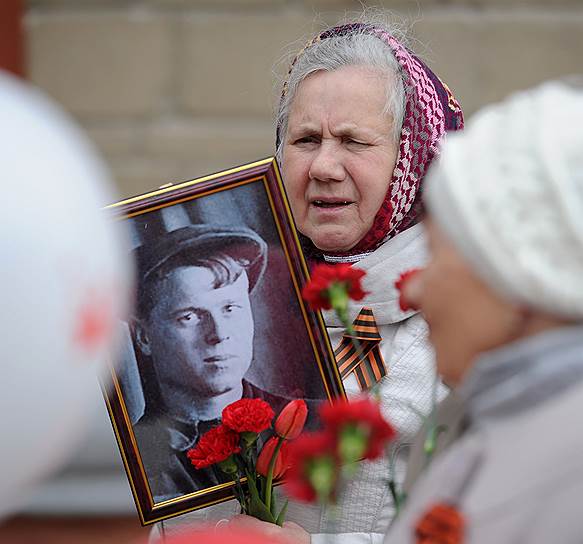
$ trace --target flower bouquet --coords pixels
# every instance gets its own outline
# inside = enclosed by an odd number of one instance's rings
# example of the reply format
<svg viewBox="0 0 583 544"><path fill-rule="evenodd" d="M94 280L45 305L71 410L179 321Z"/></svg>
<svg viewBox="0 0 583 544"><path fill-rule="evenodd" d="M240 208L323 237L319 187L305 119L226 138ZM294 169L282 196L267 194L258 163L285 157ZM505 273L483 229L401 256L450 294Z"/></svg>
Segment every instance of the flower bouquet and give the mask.
<svg viewBox="0 0 583 544"><path fill-rule="evenodd" d="M260 399L242 399L225 407L222 413L222 423L203 435L196 446L187 452L188 457L195 468L200 469L211 466L216 466L235 481L235 494L243 513L274 524L282 525L285 519L287 502L279 510L276 505L273 494L273 482L283 477L289 466L288 453L288 442L298 437L302 431L307 417L307 406L304 400L293 400L284 407L273 424L274 412L268 403ZM242 479L247 481L247 492L243 489Z"/></svg>
<svg viewBox="0 0 583 544"><path fill-rule="evenodd" d="M376 459L382 455L385 447L396 435L392 426L383 419L378 401L370 398L362 398L352 401L340 400L320 406L320 415L324 428L319 432L305 433L289 447L289 462L290 468L284 485L288 495L299 500L310 502L316 501L323 504L336 502L339 491L344 480L353 476L358 463L364 459Z"/></svg>
<svg viewBox="0 0 583 544"><path fill-rule="evenodd" d="M391 425L384 420L380 410L378 384L370 388L371 397L348 401L339 401L321 408L321 419L325 426L321 432L304 435L293 444L289 453L291 466L285 486L289 495L300 500L311 502L316 500L322 503L335 503L343 482L353 476L358 462L364 459L372 460L380 457L396 435ZM313 310L333 309L349 335L355 352L361 352L362 348L353 332L353 327L348 314L349 299L362 300L366 294L360 283L366 272L348 264L332 265L320 264L312 272L312 278L305 287L302 294ZM424 446L426 461L430 461L435 450L437 437L443 429L435 425L433 411L428 418L411 406L412 410L427 424L427 434ZM399 304L402 311L417 309L406 296L404 290L406 284L418 275L419 268L404 272L394 284L400 295ZM394 454L389 454L388 484L397 514L406 498L394 479ZM438 381L436 377L433 390L433 405L435 408Z"/></svg>
<svg viewBox="0 0 583 544"><path fill-rule="evenodd" d="M307 502L335 503L343 481L352 477L359 462L365 459L375 459L382 455L386 446L396 435L395 429L382 417L378 400L374 395L349 401L342 399L320 406L320 414L323 430L313 433L306 433L290 446L289 457L290 468L284 486L290 496ZM367 293L362 288L361 281L366 272L348 264L329 265L321 264L313 268L311 279L304 288L302 294L313 310L333 309L345 328L356 353L363 352L363 347L354 333L353 325L349 318L348 305L350 300L362 300Z"/></svg>

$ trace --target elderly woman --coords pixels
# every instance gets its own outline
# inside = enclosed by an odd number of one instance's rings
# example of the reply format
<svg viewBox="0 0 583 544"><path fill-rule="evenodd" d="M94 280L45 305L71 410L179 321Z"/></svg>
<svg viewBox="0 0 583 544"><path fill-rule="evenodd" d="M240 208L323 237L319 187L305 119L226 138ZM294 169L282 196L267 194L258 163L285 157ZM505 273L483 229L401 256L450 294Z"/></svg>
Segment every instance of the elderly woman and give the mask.
<svg viewBox="0 0 583 544"><path fill-rule="evenodd" d="M370 295L349 309L354 320L364 306L373 317L382 338L380 346L388 374L378 385L384 411L398 429L400 442L396 449L396 481L402 482L407 448L398 446L409 442L421 423L417 412L429 413L434 385L433 355L426 338L426 325L419 313L399 309L398 296L392 286L402 272L425 264L426 256L422 226L421 188L426 171L446 131L462 128L462 111L446 86L383 25L354 23L330 28L310 41L294 60L284 87L277 118L277 154L290 204L306 253L312 261L353 263L367 272L363 285ZM337 518L324 509L290 503L287 519L296 521L312 533L384 533L395 511L388 485L388 459L364 463L354 481L344 491ZM341 342L343 326L331 312L323 313L334 348ZM362 392L353 373L344 378L348 395Z"/></svg>
<svg viewBox="0 0 583 544"><path fill-rule="evenodd" d="M431 215L428 227L432 258L426 270L406 285L406 296L420 307L429 324L440 374L454 387L462 408L449 423L457 439L438 457L414 487L406 508L385 540L392 543L418 542L430 537L437 519L446 520L457 542L486 543L526 542L530 544L554 542L569 543L581 542L581 500L583 484L583 244L583 89L550 82L536 90L513 97L503 104L483 111L462 136L447 143L438 171L432 174L424 196Z"/></svg>
<svg viewBox="0 0 583 544"><path fill-rule="evenodd" d="M410 441L421 423L418 413L429 413L435 384L432 350L427 342L427 325L417 311L401 311L393 284L402 272L426 264L422 219L421 191L425 173L447 131L463 128L463 116L457 101L438 77L416 56L398 40L389 27L380 24L352 23L329 28L310 41L295 58L285 83L277 115L277 153L286 190L306 254L311 262L354 263L368 273L363 284L370 294L357 305L350 306L351 319L355 319L364 306L381 337L380 348L387 371L379 386L384 411L399 430L401 445ZM388 486L388 459L365 463L343 496L339 518L322 509L291 502L286 518L297 522L312 533L384 533L395 512ZM188 517L225 518L237 513L237 504L229 503ZM333 348L341 341L343 327L332 313L324 313ZM403 481L406 447L396 448L396 480ZM362 392L353 373L344 378L348 395Z"/></svg>

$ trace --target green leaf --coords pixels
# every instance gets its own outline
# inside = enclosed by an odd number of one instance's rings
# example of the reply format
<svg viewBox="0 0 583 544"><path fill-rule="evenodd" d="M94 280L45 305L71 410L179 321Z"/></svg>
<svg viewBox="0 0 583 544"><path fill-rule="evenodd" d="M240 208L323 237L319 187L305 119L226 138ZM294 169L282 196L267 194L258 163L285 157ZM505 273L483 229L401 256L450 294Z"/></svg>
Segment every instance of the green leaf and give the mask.
<svg viewBox="0 0 583 544"><path fill-rule="evenodd" d="M282 526L285 520L285 518L289 502L289 500L286 500L286 501L278 515L276 521L277 526Z"/></svg>
<svg viewBox="0 0 583 544"><path fill-rule="evenodd" d="M274 517L272 514L262 501L258 497L257 499L251 498L248 514L262 521L268 522L273 524L276 522Z"/></svg>
<svg viewBox="0 0 583 544"><path fill-rule="evenodd" d="M250 473L250 472L246 470L245 474L247 478L247 482L249 489L250 496L253 497L255 494L258 498L259 496L257 488L255 476Z"/></svg>
<svg viewBox="0 0 583 544"><path fill-rule="evenodd" d="M247 475L247 480L250 496L248 514L260 520L272 523L275 523L275 518L269 509L260 498L257 488L255 480L248 472Z"/></svg>
<svg viewBox="0 0 583 544"><path fill-rule="evenodd" d="M247 514L247 505L248 499L246 495L243 490L240 478L240 474L236 474L235 487L234 489L236 497L241 507L241 514Z"/></svg>

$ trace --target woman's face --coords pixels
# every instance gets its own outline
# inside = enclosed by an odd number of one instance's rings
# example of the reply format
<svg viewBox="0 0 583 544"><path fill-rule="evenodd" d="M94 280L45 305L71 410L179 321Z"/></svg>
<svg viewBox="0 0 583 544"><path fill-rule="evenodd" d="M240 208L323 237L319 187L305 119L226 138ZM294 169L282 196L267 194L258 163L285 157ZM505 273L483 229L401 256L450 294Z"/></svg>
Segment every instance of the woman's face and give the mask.
<svg viewBox="0 0 583 544"><path fill-rule="evenodd" d="M472 270L437 226L428 219L426 223L431 255L430 262L424 270L407 282L405 289L405 297L421 310L430 327L430 339L435 348L437 368L445 382L453 386L458 385L481 352L490 350L516 339L524 323L524 313L517 307L492 291Z"/></svg>
<svg viewBox="0 0 583 544"><path fill-rule="evenodd" d="M398 146L392 135L392 116L383 112L386 102L386 76L374 69L360 66L348 66L332 72L319 71L309 76L300 84L290 109L287 133L284 140L282 168L284 182L298 229L323 251L346 251L354 247L370 229L387 192L397 158Z"/></svg>

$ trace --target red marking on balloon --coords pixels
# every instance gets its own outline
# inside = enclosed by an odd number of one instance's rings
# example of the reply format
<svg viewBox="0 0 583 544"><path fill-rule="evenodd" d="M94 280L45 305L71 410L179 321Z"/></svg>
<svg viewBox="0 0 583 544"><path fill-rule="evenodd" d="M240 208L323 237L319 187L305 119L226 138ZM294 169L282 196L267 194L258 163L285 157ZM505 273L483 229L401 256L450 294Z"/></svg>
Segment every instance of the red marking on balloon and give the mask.
<svg viewBox="0 0 583 544"><path fill-rule="evenodd" d="M93 292L82 305L78 313L74 338L75 343L83 349L90 352L95 351L103 345L111 335L113 328L113 314L111 301L111 297L102 296L98 298Z"/></svg>

